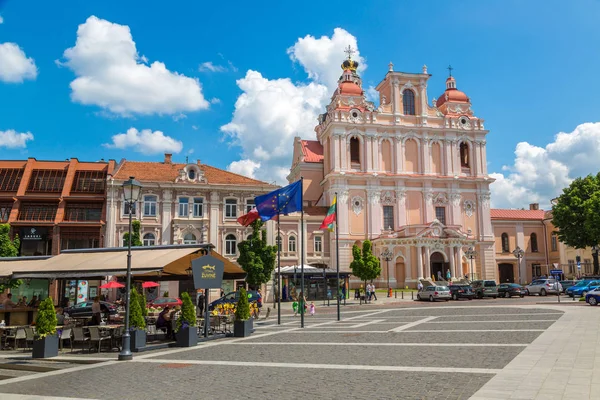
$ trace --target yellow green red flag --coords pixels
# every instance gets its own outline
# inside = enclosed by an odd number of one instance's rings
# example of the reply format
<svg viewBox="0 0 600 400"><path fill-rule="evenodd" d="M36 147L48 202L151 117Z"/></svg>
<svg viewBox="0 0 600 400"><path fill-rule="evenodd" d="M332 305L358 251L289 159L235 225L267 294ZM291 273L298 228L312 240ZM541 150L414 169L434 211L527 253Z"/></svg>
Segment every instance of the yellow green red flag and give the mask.
<svg viewBox="0 0 600 400"><path fill-rule="evenodd" d="M319 229L327 228L329 231L333 231L334 227L334 223L336 222L336 208L337 196L335 196L330 207L324 220Z"/></svg>

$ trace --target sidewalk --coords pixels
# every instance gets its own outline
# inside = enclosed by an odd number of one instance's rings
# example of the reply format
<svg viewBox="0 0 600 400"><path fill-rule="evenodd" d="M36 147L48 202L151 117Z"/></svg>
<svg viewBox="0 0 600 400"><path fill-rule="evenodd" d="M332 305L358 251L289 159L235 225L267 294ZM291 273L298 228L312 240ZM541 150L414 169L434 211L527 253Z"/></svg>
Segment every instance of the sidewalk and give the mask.
<svg viewBox="0 0 600 400"><path fill-rule="evenodd" d="M510 399L536 399L542 400L566 399L600 399L600 310L595 307L569 307L548 305L543 308L564 311L564 315L522 352L473 396L471 400Z"/></svg>
<svg viewBox="0 0 600 400"><path fill-rule="evenodd" d="M346 299L346 306L342 299L341 306L342 310L346 307L362 306L366 307L382 305L400 304L406 302L413 302L416 298L416 291L413 299L410 292L405 292L403 300L399 291L397 298L393 297L389 298L384 294L380 297L378 293L378 300L373 300L366 303L353 298L349 299ZM319 300L313 301L317 310L321 309L336 309L337 304L335 299L331 299L328 305L327 301ZM293 314L291 301L281 302L282 314ZM271 315L277 312L276 308L272 302L268 303L265 303L261 312L261 317L265 314L267 308L271 308ZM310 305L311 301L307 303Z"/></svg>

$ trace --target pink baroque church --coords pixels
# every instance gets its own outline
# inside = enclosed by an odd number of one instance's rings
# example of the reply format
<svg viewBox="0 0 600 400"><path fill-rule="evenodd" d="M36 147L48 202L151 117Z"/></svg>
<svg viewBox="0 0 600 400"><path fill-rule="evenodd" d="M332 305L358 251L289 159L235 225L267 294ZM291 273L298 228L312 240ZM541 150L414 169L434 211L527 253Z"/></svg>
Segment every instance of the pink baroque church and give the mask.
<svg viewBox="0 0 600 400"><path fill-rule="evenodd" d="M313 223L307 223L307 248L312 253L311 239L323 236L323 263L335 269L335 234L314 230L334 196L338 193L340 270L347 271L352 260L352 246L368 239L373 242L373 253L382 260L382 274L376 285L383 287L415 287L419 279L439 275L460 278L466 275L479 279L496 279L495 242L490 213L490 184L494 180L487 175L486 158L486 130L482 119L475 116L468 96L457 88L457 82L451 74L446 81L445 91L429 103L427 89L430 76L425 65L420 73L395 72L390 62L388 72L376 88L380 97L380 107L367 100L357 71L358 63L349 56L342 64L342 75L325 113L319 116L315 141L295 138L293 160L288 181L293 182L304 176L304 202ZM288 236L286 225L290 223L297 227L297 218L290 216L282 223L283 235ZM471 261L465 252L472 247L477 253ZM275 240L288 251L284 244L285 236ZM298 260L294 256L287 264L294 264Z"/></svg>

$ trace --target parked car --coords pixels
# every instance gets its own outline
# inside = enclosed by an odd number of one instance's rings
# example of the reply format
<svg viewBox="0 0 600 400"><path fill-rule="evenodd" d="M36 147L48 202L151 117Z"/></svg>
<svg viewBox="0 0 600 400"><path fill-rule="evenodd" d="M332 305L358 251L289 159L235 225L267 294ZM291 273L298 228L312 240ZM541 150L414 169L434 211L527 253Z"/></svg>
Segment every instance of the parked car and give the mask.
<svg viewBox="0 0 600 400"><path fill-rule="evenodd" d="M88 302L83 302L70 307L65 308L64 311L67 314L72 318L86 318L92 316L92 301L86 301ZM115 315L118 313L117 309L117 305L108 302L100 301L101 309L103 314Z"/></svg>
<svg viewBox="0 0 600 400"><path fill-rule="evenodd" d="M499 285L498 286L498 297L504 297L509 298L513 296L518 296L522 298L524 297L526 293L524 288L521 285L513 283L504 283Z"/></svg>
<svg viewBox="0 0 600 400"><path fill-rule="evenodd" d="M163 308L167 306L174 307L183 305L181 299L177 298L169 297L160 297L151 301L148 305L148 307L154 307L154 308L158 307Z"/></svg>
<svg viewBox="0 0 600 400"><path fill-rule="evenodd" d="M422 291L417 294L417 300L428 300L432 302L436 300L443 300L447 301L451 299L450 291L448 286L426 286Z"/></svg>
<svg viewBox="0 0 600 400"><path fill-rule="evenodd" d="M496 299L498 295L498 291L496 282L492 280L479 280L477 281L471 281L471 285L475 293L475 297L481 299L485 297L491 297Z"/></svg>
<svg viewBox="0 0 600 400"><path fill-rule="evenodd" d="M545 296L548 294L557 294L561 292L562 288L559 282L555 279L549 278L544 278L542 279L537 279L531 282L527 287L529 295L537 294L541 296Z"/></svg>
<svg viewBox="0 0 600 400"><path fill-rule="evenodd" d="M566 294L570 297L583 297L589 292L599 287L600 287L600 280L593 280L585 279L581 280L566 290Z"/></svg>
<svg viewBox="0 0 600 400"><path fill-rule="evenodd" d="M238 290L235 292L229 292L224 296L220 298L209 303L209 311L212 311L217 305L222 304L236 304L238 300L239 294ZM258 291L247 291L248 297L248 301L251 303L257 301L258 297Z"/></svg>
<svg viewBox="0 0 600 400"><path fill-rule="evenodd" d="M596 289L590 291L586 294L585 299L586 303L587 303L593 306L597 306L600 301L600 288L596 288Z"/></svg>
<svg viewBox="0 0 600 400"><path fill-rule="evenodd" d="M475 297L475 293L470 285L450 285L449 288L451 295L452 300L457 300L461 298L467 298L465 299L471 300Z"/></svg>
<svg viewBox="0 0 600 400"><path fill-rule="evenodd" d="M566 293L566 290L570 287L574 286L579 281L575 280L562 280L564 281L560 281L563 291L563 293Z"/></svg>

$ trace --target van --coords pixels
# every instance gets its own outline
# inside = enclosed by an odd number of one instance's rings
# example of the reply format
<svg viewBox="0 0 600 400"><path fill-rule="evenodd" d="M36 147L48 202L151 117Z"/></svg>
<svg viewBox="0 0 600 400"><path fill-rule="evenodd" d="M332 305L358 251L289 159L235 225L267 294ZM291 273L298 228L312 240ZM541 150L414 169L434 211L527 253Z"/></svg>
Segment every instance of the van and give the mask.
<svg viewBox="0 0 600 400"><path fill-rule="evenodd" d="M476 298L481 299L485 297L491 297L495 299L498 297L498 291L496 282L492 280L479 280L471 282L472 287Z"/></svg>

